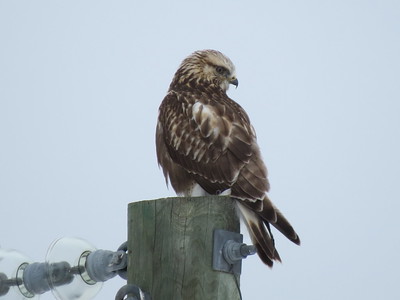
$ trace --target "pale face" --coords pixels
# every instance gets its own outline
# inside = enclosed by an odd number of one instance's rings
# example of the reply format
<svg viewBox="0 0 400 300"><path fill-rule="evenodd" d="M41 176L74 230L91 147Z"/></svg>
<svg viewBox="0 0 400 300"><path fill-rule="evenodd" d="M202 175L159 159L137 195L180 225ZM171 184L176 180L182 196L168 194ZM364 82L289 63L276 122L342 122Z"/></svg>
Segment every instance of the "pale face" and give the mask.
<svg viewBox="0 0 400 300"><path fill-rule="evenodd" d="M236 76L235 67L229 58L225 56L222 53L215 51L208 50L203 52L207 55L205 55L205 60L204 58L205 63L203 71L205 77L207 77L210 81L214 82L216 80L219 84L222 90L227 91L230 84L239 85Z"/></svg>
<svg viewBox="0 0 400 300"><path fill-rule="evenodd" d="M238 85L238 81L236 77L235 67L229 58L217 51L213 50L204 50L195 52L184 60L180 68L182 76L178 80L182 82L187 78L193 78L198 82L205 81L212 85L218 85L223 91L227 91L231 83L236 86Z"/></svg>

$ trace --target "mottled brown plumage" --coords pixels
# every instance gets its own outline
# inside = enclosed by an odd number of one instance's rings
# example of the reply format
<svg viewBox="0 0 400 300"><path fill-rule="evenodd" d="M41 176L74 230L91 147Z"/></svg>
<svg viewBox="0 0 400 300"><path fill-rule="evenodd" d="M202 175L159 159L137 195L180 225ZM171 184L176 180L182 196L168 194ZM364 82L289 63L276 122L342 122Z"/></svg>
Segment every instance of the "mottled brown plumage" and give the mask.
<svg viewBox="0 0 400 300"><path fill-rule="evenodd" d="M220 52L213 50L196 51L184 60L175 74L167 94L160 107L156 135L157 158L166 179L170 181L172 186L178 195L197 196L204 194L229 194L236 199L239 210L248 228L252 240L262 261L271 267L274 260L281 261L275 247L269 224L271 224L297 245L301 242L293 228L267 197L269 186L266 168L262 160L255 133L248 116L241 106L228 97L226 92L230 84L238 85L233 63Z"/></svg>

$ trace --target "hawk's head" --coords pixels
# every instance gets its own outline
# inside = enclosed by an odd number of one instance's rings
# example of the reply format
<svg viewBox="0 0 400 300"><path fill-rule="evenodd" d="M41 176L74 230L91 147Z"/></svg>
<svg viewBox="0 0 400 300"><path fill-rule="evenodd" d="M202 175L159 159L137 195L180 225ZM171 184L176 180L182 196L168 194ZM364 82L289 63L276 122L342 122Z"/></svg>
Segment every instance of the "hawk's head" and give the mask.
<svg viewBox="0 0 400 300"><path fill-rule="evenodd" d="M175 74L174 78L171 85L172 86L176 84L203 84L203 85L219 87L225 92L228 88L230 83L237 86L238 82L235 71L235 67L229 58L220 52L215 50L201 50L193 53L184 60Z"/></svg>

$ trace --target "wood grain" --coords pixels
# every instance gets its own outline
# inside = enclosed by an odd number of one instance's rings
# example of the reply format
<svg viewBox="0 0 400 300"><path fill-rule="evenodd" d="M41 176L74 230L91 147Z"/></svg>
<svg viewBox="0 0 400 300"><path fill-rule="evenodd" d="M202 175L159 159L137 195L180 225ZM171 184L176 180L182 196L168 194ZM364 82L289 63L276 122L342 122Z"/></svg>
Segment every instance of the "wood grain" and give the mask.
<svg viewBox="0 0 400 300"><path fill-rule="evenodd" d="M135 284L150 294L153 300L183 300L226 299L235 300L240 298L234 275L227 273L212 270L212 238L214 229L223 229L236 232L240 232L240 226L233 202L229 197L211 196L188 198L180 197L130 203L128 209L128 283Z"/></svg>

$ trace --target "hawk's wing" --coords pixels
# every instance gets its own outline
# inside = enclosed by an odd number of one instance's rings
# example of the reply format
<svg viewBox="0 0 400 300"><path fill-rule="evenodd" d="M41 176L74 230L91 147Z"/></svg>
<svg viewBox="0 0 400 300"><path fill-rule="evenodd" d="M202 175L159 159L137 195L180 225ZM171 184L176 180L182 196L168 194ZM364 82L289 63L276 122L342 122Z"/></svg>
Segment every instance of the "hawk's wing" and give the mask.
<svg viewBox="0 0 400 300"><path fill-rule="evenodd" d="M173 171L165 170L165 160L166 153L161 153L166 150L173 162L177 164L192 176L208 193L215 194L231 187L238 179L240 173L259 153L254 130L245 111L236 103L230 99L223 92L210 94L203 91L195 93L183 91L179 93L170 90L160 107L159 122L157 129L157 153L159 162L170 177ZM268 188L268 184L265 165L261 162L261 166L253 166L251 176L256 176L262 179L264 183L256 198L261 199ZM165 143L164 151L158 144ZM257 199L247 199L253 201Z"/></svg>
<svg viewBox="0 0 400 300"><path fill-rule="evenodd" d="M274 259L280 261L279 255L275 248L269 222L296 244L300 244L299 238L291 225L276 208L265 194L269 188L266 168L261 158L254 131L244 110L236 103L222 93L208 93L204 90L199 90L174 92L170 91L164 99L160 107L156 136L158 162L162 166L165 177L169 178L176 192L185 194L191 190L192 185L195 181L210 194L216 194L230 188L232 197L242 201L238 201L238 206L248 228L252 240L262 261L272 267Z"/></svg>

